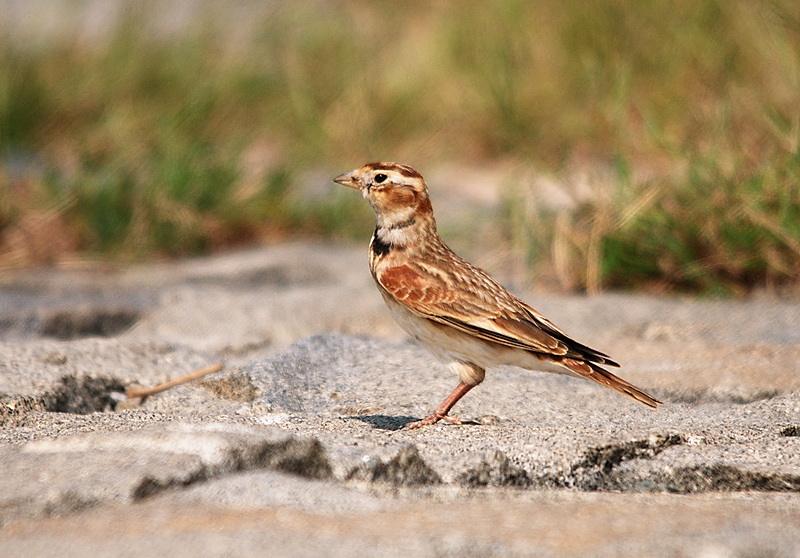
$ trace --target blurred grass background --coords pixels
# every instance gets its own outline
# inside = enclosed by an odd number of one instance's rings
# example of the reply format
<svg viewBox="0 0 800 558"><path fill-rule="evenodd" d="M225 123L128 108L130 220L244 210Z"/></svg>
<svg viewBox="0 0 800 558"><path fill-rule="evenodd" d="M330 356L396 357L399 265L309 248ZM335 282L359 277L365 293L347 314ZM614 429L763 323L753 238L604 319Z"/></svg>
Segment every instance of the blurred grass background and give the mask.
<svg viewBox="0 0 800 558"><path fill-rule="evenodd" d="M796 289L800 275L800 4L795 0L677 0L673 2L466 1L457 3L410 1L214 2L193 1L33 2L0 0L0 268L63 262L72 258L123 261L197 254L251 242L309 235L336 238L365 237L373 219L362 200L324 184L329 176L375 158L408 161L424 171L448 162L457 189L459 166L512 169L496 181L503 203L492 217L506 244L534 278L552 275L563 289L596 291L607 288L727 294Z"/></svg>

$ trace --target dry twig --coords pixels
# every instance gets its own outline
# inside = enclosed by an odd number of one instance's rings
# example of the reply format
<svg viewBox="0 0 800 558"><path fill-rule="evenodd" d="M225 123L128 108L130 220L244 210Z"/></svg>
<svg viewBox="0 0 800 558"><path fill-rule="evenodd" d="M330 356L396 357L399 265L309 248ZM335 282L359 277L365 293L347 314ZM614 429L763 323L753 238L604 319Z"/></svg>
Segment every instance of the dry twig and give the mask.
<svg viewBox="0 0 800 558"><path fill-rule="evenodd" d="M151 387L131 387L126 390L126 396L128 399L143 398L165 391L173 387L187 383L222 370L224 366L222 363L217 363L177 377Z"/></svg>

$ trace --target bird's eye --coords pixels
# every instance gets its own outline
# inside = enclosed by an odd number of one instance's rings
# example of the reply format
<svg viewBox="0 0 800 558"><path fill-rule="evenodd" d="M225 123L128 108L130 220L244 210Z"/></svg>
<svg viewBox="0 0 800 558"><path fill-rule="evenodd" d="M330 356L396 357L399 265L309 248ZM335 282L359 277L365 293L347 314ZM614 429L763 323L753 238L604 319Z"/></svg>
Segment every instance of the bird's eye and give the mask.
<svg viewBox="0 0 800 558"><path fill-rule="evenodd" d="M382 183L388 178L386 174L380 173L376 174L374 178L374 182L379 184Z"/></svg>

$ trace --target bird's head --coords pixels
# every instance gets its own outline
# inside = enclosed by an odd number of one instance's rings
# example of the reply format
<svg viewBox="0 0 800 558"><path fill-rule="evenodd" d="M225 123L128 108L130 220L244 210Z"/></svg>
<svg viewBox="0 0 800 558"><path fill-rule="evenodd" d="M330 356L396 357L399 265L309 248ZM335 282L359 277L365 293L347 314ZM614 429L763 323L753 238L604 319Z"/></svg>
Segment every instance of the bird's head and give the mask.
<svg viewBox="0 0 800 558"><path fill-rule="evenodd" d="M375 212L379 227L389 227L420 217L426 217L432 215L432 210L425 181L417 171L408 165L390 162L368 163L357 169L333 178L334 182L359 190L369 202Z"/></svg>

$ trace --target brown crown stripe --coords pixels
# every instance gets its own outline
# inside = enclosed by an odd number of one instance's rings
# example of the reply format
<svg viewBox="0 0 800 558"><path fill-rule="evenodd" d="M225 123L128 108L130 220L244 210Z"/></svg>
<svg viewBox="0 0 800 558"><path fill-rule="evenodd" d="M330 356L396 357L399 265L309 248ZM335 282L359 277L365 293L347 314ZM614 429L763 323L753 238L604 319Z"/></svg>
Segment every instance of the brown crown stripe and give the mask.
<svg viewBox="0 0 800 558"><path fill-rule="evenodd" d="M422 178L421 174L413 168L407 165L390 162L376 162L365 165L372 170L388 170L395 171L406 177Z"/></svg>

